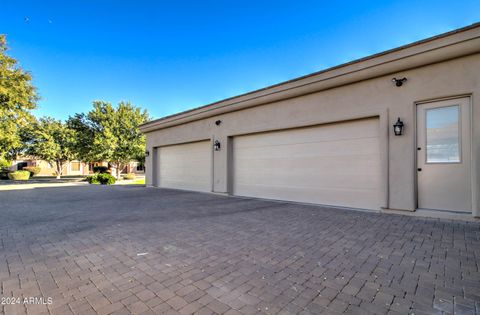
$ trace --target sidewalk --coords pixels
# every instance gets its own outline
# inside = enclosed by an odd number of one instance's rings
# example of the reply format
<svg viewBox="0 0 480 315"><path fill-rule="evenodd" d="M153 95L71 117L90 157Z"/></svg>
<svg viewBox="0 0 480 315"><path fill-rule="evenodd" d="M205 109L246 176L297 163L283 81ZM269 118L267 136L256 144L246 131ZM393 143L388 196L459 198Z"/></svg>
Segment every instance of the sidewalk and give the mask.
<svg viewBox="0 0 480 315"><path fill-rule="evenodd" d="M0 191L29 189L47 187L62 187L73 186L86 185L89 183L82 181L79 179L74 180L70 179L60 179L46 180L44 179L42 180L15 181L11 180L0 180Z"/></svg>

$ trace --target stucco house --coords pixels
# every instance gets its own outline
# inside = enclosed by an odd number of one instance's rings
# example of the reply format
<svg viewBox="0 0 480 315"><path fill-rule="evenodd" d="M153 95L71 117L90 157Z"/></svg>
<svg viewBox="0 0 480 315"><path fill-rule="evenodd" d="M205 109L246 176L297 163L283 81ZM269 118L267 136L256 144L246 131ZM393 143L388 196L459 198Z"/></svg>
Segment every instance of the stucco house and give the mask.
<svg viewBox="0 0 480 315"><path fill-rule="evenodd" d="M21 170L25 167L29 167L32 166L41 168L41 172L36 176L51 176L55 175L56 168L48 162L34 157L26 156L21 156L23 157L18 157L13 161L9 169L13 171L17 170ZM63 175L67 175L71 176L78 175L87 175L90 173L89 164L79 161L70 161L64 164L63 171Z"/></svg>
<svg viewBox="0 0 480 315"><path fill-rule="evenodd" d="M150 186L218 193L239 196L273 199L388 212L392 210L421 211L428 209L441 212L480 215L480 23L275 85L149 122L140 127L147 140L146 183Z"/></svg>
<svg viewBox="0 0 480 315"><path fill-rule="evenodd" d="M23 167L32 166L36 166L41 168L41 172L36 176L51 176L55 175L55 166L46 161L32 157L25 156L27 157L17 157L12 163L10 170L14 171L23 169ZM90 163L74 160L75 161L70 161L64 164L62 176L75 176L92 174L95 166L108 166L108 162L98 162ZM145 168L142 162L133 161L126 165L122 171L123 174L128 173L133 173L141 175L145 174Z"/></svg>

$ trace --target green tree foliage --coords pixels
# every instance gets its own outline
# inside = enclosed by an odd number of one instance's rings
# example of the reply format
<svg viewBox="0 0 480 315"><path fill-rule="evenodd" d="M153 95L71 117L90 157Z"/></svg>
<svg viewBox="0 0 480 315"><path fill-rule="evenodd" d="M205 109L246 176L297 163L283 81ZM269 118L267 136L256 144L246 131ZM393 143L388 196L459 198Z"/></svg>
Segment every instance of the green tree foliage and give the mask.
<svg viewBox="0 0 480 315"><path fill-rule="evenodd" d="M138 126L148 121L149 117L147 111L133 105L128 102L121 102L115 107L108 102L100 101L94 101L92 110L86 114L77 114L69 119L67 123L69 127L76 131L78 138L76 144L76 150L83 161L108 161L117 171L117 178L119 178L121 171L125 165L132 160L143 158L145 147L145 138L139 131Z"/></svg>
<svg viewBox="0 0 480 315"><path fill-rule="evenodd" d="M20 67L15 59L6 54L7 48L5 36L0 34L0 159L9 158L13 157L22 144L21 142L20 131L34 120L29 111L35 108L38 98L35 87L31 83L31 75Z"/></svg>
<svg viewBox="0 0 480 315"><path fill-rule="evenodd" d="M65 124L60 121L48 117L44 117L30 126L30 128L26 129L23 136L24 138L26 149L25 153L36 157L46 161L55 166L55 172L58 178L60 178L63 172L63 168L66 163L76 158L75 150L76 138L76 132L70 128Z"/></svg>
<svg viewBox="0 0 480 315"><path fill-rule="evenodd" d="M71 129L75 131L76 136L76 140L73 145L73 149L76 155L77 159L81 160L85 162L95 162L99 161L99 156L97 150L94 150L95 129L91 125L89 120L86 114L82 113L77 113L66 121L67 126Z"/></svg>

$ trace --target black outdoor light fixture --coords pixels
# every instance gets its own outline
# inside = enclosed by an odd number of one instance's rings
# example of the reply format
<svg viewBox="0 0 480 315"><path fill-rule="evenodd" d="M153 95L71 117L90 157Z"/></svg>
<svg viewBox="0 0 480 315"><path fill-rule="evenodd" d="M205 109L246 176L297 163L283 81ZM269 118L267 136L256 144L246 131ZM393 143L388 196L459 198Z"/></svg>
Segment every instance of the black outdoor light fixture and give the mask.
<svg viewBox="0 0 480 315"><path fill-rule="evenodd" d="M407 81L407 79L408 78L404 77L400 79L398 79L394 77L393 79L392 77L392 82L394 82L397 87L399 87L403 85L403 83Z"/></svg>
<svg viewBox="0 0 480 315"><path fill-rule="evenodd" d="M214 144L213 146L215 151L220 151L221 145L219 141L217 139L216 141L215 139Z"/></svg>
<svg viewBox="0 0 480 315"><path fill-rule="evenodd" d="M145 152L145 156L148 157L150 153L149 150L146 150Z"/></svg>
<svg viewBox="0 0 480 315"><path fill-rule="evenodd" d="M215 125L219 126L222 122L221 120L216 120L215 123Z"/></svg>
<svg viewBox="0 0 480 315"><path fill-rule="evenodd" d="M397 121L393 126L393 128L395 136L399 136L403 134L404 124L399 117Z"/></svg>

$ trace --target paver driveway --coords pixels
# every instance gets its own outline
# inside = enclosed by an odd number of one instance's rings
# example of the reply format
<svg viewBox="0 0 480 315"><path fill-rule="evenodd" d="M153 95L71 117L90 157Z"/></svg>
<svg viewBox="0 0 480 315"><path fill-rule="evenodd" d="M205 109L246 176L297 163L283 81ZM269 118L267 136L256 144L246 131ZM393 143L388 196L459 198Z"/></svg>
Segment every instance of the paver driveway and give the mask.
<svg viewBox="0 0 480 315"><path fill-rule="evenodd" d="M366 313L395 314L453 313L466 314L480 313L480 224L370 213L168 190L128 186L78 186L0 192L0 270L1 296L53 298L53 305L27 304L4 306L5 313L98 314L160 313L237 314L265 313L270 314Z"/></svg>

